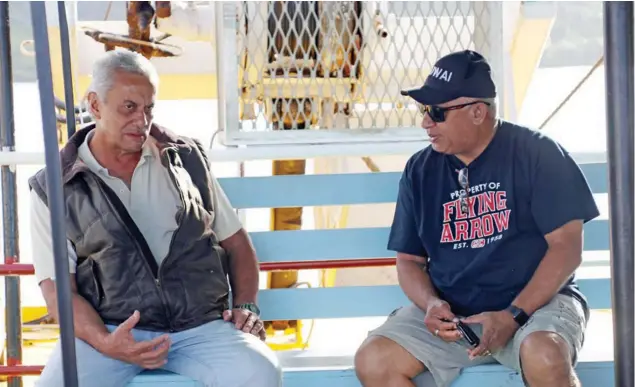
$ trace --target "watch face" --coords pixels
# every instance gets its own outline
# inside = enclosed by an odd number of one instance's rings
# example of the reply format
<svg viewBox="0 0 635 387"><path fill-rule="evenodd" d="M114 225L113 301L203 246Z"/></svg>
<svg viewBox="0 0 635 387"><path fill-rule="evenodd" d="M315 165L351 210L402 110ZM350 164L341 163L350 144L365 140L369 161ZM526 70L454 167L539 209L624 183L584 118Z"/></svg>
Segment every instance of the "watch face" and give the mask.
<svg viewBox="0 0 635 387"><path fill-rule="evenodd" d="M525 314L523 310L514 306L510 306L508 309L513 316L514 320L521 325L523 325L527 322L528 318L529 317Z"/></svg>
<svg viewBox="0 0 635 387"><path fill-rule="evenodd" d="M259 309L255 304L251 303L245 303L247 304L242 304L237 307L242 309L249 310L249 311L258 315L260 314L260 310Z"/></svg>

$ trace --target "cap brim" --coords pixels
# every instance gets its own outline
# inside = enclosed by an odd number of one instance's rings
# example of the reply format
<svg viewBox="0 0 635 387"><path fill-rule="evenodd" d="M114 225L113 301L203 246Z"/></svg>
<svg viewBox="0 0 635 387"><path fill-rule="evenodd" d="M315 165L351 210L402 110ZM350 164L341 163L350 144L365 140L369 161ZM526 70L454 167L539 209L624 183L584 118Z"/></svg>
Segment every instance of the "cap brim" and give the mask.
<svg viewBox="0 0 635 387"><path fill-rule="evenodd" d="M454 96L436 89L424 85L424 86L419 88L413 89L401 90L401 95L408 96L412 98L416 101L424 105L435 105L442 104L458 98Z"/></svg>

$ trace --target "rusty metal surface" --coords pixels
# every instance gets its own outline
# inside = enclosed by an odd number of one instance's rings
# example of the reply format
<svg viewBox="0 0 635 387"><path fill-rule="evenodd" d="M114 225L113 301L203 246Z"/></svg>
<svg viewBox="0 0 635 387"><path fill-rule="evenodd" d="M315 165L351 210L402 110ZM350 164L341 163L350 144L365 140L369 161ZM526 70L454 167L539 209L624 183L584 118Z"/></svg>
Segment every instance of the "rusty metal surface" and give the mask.
<svg viewBox="0 0 635 387"><path fill-rule="evenodd" d="M127 2L126 17L126 21L128 25L128 34L126 35L112 33L91 28L85 28L83 32L97 42L103 44L105 51L109 51L113 50L117 47L124 48L139 53L148 59L152 57L172 57L181 55L182 48L161 42L170 35L163 35L158 38L151 38L152 27L157 17L163 18L171 16L171 11L170 2L156 2L157 10L152 6L151 2L145 1L131 1Z"/></svg>

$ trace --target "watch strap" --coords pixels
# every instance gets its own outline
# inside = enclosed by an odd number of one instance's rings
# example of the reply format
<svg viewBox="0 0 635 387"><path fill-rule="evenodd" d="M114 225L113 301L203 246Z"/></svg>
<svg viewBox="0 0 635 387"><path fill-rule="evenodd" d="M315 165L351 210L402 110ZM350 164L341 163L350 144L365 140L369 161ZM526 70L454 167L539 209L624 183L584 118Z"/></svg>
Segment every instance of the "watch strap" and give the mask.
<svg viewBox="0 0 635 387"><path fill-rule="evenodd" d="M247 310L259 316L260 314L260 310L258 306L254 303L242 303L244 304L240 304L233 307L236 309L242 309Z"/></svg>
<svg viewBox="0 0 635 387"><path fill-rule="evenodd" d="M514 319L517 323L520 326L524 326L527 322L529 319L529 315L522 309L513 305L510 305L507 309L512 315Z"/></svg>

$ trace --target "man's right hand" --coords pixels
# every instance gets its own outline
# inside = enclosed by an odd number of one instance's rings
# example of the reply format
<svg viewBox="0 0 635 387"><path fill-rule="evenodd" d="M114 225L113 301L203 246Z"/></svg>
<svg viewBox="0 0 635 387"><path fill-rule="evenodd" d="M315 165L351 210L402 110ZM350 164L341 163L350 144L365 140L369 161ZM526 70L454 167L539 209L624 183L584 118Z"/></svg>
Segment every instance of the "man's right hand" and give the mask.
<svg viewBox="0 0 635 387"><path fill-rule="evenodd" d="M452 312L448 303L442 300L437 299L430 303L428 305L424 322L428 330L445 341L450 342L458 341L462 336L460 332L456 329L456 324L459 320Z"/></svg>
<svg viewBox="0 0 635 387"><path fill-rule="evenodd" d="M138 342L133 338L132 330L140 320L140 313L135 311L132 316L122 323L112 332L104 337L102 344L99 348L101 352L108 356L131 364L135 364L146 369L154 369L159 368L167 363L167 357L170 346L170 340L168 335L163 335L149 341Z"/></svg>

